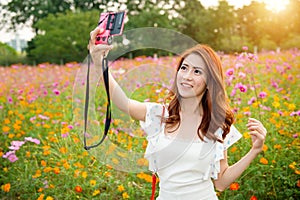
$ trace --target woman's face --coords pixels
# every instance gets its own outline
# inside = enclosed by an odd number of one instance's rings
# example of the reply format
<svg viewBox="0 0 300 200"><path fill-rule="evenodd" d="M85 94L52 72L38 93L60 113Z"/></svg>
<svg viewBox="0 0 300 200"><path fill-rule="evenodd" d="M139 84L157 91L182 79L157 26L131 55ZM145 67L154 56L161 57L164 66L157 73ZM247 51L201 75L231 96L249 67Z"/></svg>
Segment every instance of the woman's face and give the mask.
<svg viewBox="0 0 300 200"><path fill-rule="evenodd" d="M192 53L185 58L177 73L177 78L176 82L178 91L180 96L183 98L190 98L199 97L201 98L206 88L207 73L207 69L206 65L200 55L193 53Z"/></svg>

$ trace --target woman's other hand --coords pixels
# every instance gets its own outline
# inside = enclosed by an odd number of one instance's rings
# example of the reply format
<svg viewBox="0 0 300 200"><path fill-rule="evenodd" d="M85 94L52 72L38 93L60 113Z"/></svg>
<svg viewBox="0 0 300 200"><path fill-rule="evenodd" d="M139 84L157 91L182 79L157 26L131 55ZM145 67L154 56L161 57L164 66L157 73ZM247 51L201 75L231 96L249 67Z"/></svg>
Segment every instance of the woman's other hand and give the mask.
<svg viewBox="0 0 300 200"><path fill-rule="evenodd" d="M96 40L96 36L101 33L105 30L98 27L97 27L92 31L90 33L90 38L89 43L87 48L88 48L94 63L97 67L102 65L102 58L106 56L109 52L109 50L111 50L113 46L112 45L100 44L97 45L95 44Z"/></svg>
<svg viewBox="0 0 300 200"><path fill-rule="evenodd" d="M249 118L247 125L248 131L249 129L249 134L251 135L252 141L252 150L256 152L257 154L261 152L263 148L264 143L266 138L267 132L266 128L263 125L259 120L253 118Z"/></svg>

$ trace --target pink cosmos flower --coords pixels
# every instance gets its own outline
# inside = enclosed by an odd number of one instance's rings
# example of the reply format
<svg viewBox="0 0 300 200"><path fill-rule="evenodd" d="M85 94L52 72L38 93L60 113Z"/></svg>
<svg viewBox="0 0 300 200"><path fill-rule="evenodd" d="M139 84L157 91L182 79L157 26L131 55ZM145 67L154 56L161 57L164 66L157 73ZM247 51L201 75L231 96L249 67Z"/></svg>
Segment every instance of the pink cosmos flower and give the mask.
<svg viewBox="0 0 300 200"><path fill-rule="evenodd" d="M49 120L49 117L39 114L38 117L43 120Z"/></svg>
<svg viewBox="0 0 300 200"><path fill-rule="evenodd" d="M244 51L248 51L248 47L247 46L243 46L242 49Z"/></svg>
<svg viewBox="0 0 300 200"><path fill-rule="evenodd" d="M40 140L39 140L35 138L29 137L25 137L25 141L27 141L32 142L36 144L40 144Z"/></svg>
<svg viewBox="0 0 300 200"><path fill-rule="evenodd" d="M234 72L234 69L233 68L229 68L226 72L227 77L228 76L232 76Z"/></svg>
<svg viewBox="0 0 300 200"><path fill-rule="evenodd" d="M248 101L248 105L254 104L253 103L257 100L255 99L257 98L253 97Z"/></svg>
<svg viewBox="0 0 300 200"><path fill-rule="evenodd" d="M62 136L60 137L64 138L68 137L69 133L67 132L60 135Z"/></svg>
<svg viewBox="0 0 300 200"><path fill-rule="evenodd" d="M251 116L251 112L250 111L246 111L245 113L244 111L244 115L249 116Z"/></svg>
<svg viewBox="0 0 300 200"><path fill-rule="evenodd" d="M23 141L12 141L11 144L12 145L8 148L15 151L20 149L20 147L24 144L26 143Z"/></svg>
<svg viewBox="0 0 300 200"><path fill-rule="evenodd" d="M59 94L60 96L60 91L57 89L55 89L54 88L53 93L58 96Z"/></svg>
<svg viewBox="0 0 300 200"><path fill-rule="evenodd" d="M9 156L8 159L10 162L14 162L18 160L18 157L14 154L13 154Z"/></svg>
<svg viewBox="0 0 300 200"><path fill-rule="evenodd" d="M247 86L240 84L239 87L240 91L244 93L247 92Z"/></svg>
<svg viewBox="0 0 300 200"><path fill-rule="evenodd" d="M239 63L237 63L236 65L235 63L235 68L238 69L243 67L243 64Z"/></svg>
<svg viewBox="0 0 300 200"><path fill-rule="evenodd" d="M15 151L9 151L1 157L6 158L11 162L14 162L18 160L17 156L15 155Z"/></svg>
<svg viewBox="0 0 300 200"><path fill-rule="evenodd" d="M236 92L236 89L233 89L230 95L231 97L235 96Z"/></svg>
<svg viewBox="0 0 300 200"><path fill-rule="evenodd" d="M238 76L243 79L244 78L246 77L246 74L242 72L239 72Z"/></svg>
<svg viewBox="0 0 300 200"><path fill-rule="evenodd" d="M260 92L259 95L259 97L263 99L264 98L268 95L267 94L266 92Z"/></svg>
<svg viewBox="0 0 300 200"><path fill-rule="evenodd" d="M71 129L75 128L71 125L68 125L69 130L70 129Z"/></svg>
<svg viewBox="0 0 300 200"><path fill-rule="evenodd" d="M11 103L12 105L13 101L12 97L8 97L7 100L10 105Z"/></svg>

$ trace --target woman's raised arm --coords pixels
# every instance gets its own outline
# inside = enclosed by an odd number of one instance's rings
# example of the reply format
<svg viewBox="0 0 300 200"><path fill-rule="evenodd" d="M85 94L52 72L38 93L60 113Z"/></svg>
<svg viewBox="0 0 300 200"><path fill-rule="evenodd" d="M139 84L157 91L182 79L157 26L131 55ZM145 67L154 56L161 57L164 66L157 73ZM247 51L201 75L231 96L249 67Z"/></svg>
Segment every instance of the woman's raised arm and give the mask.
<svg viewBox="0 0 300 200"><path fill-rule="evenodd" d="M110 96L112 101L120 110L129 115L136 120L145 121L146 111L146 107L145 103L134 100L127 97L127 96L119 85L113 77L109 71L109 86ZM98 27L97 26L90 34L90 39L88 47L90 53L94 63L96 67L102 70L102 60L104 56L108 54L109 50L111 50L113 46L109 45L105 45L101 44L95 45L96 38L97 34L98 34L104 31Z"/></svg>

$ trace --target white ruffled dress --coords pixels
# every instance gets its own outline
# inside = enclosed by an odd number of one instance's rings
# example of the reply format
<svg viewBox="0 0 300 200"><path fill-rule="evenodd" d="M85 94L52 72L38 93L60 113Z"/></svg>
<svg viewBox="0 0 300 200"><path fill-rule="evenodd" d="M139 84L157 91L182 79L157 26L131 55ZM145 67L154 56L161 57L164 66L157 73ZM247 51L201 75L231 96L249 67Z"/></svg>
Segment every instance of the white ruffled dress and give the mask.
<svg viewBox="0 0 300 200"><path fill-rule="evenodd" d="M185 140L164 134L164 124L161 124L161 116L163 111L163 107L161 104L153 103L147 103L147 110L145 122L140 122L142 128L147 134L148 145L146 149L145 156L149 162L149 169L158 174L160 180L159 185L160 186L159 195L156 200L216 200L218 199L215 192L213 183L211 178L217 179L220 171L220 162L224 157L224 150L228 149L231 145L240 139L241 135L235 127L231 126L230 132L226 137L223 144L219 142L214 142L204 137L205 142L201 141L197 136L192 140ZM222 129L218 129L215 134L222 139ZM165 109L165 117L168 116L167 109Z"/></svg>

